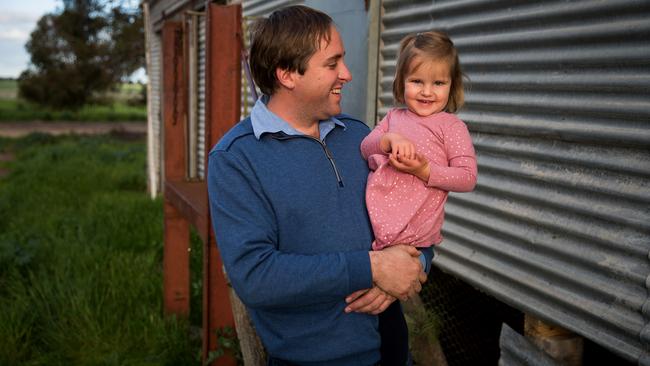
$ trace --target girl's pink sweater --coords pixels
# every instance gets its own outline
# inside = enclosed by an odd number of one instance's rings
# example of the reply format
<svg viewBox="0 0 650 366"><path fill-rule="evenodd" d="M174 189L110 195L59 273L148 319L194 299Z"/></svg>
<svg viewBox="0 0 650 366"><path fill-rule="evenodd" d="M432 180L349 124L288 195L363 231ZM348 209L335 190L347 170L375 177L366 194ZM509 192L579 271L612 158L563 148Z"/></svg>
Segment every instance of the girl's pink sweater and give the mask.
<svg viewBox="0 0 650 366"><path fill-rule="evenodd" d="M368 179L366 193L366 202L375 237L372 249L379 250L389 245L404 244L420 247L425 247L440 243L442 239L441 230L444 217L444 207L449 191L458 192L468 192L474 189L477 179L477 167L475 154L471 138L465 124L453 114L443 112L422 118L404 108L390 110L386 116L380 123L362 142L361 151L371 170ZM398 133L415 143L417 153L424 155L429 160L430 172L429 181L425 182L410 174L400 172L390 165L388 155L380 149L380 137L387 132Z"/></svg>

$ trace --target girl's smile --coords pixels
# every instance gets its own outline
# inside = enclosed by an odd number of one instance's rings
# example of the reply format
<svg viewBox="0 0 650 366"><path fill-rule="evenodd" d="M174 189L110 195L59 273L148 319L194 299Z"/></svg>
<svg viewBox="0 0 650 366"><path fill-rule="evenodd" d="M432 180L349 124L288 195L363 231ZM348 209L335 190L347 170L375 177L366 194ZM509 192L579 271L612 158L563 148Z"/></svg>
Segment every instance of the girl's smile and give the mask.
<svg viewBox="0 0 650 366"><path fill-rule="evenodd" d="M405 103L409 110L420 116L427 116L444 111L448 102L451 84L450 68L446 61L436 60L425 60L417 57L412 60L409 74L406 76L405 83L404 97Z"/></svg>

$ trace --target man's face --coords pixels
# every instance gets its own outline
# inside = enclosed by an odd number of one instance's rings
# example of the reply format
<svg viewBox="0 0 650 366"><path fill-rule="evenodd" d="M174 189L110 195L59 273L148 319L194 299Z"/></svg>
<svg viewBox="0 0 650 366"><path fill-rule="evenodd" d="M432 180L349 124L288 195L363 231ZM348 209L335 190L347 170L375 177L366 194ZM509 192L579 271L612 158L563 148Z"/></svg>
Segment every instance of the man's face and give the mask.
<svg viewBox="0 0 650 366"><path fill-rule="evenodd" d="M296 84L293 92L296 98L300 98L301 112L305 118L314 121L324 120L341 113L341 89L343 85L351 80L352 76L344 61L345 50L340 35L333 25L330 29L331 38L329 44L325 39L320 39L320 46L308 61L305 73L301 75L296 72Z"/></svg>

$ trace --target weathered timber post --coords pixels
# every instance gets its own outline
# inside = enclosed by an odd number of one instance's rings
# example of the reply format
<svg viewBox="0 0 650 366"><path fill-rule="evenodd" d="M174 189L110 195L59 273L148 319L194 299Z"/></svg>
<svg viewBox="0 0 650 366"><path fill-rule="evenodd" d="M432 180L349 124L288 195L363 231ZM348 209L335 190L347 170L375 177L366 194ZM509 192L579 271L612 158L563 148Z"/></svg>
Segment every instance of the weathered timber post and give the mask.
<svg viewBox="0 0 650 366"><path fill-rule="evenodd" d="M213 145L238 121L240 116L241 74L241 5L222 6L208 3L207 14L206 76L206 158ZM228 284L224 275L222 261L218 252L212 228L210 227L207 241L205 241L204 257L203 327L204 331L203 360L207 358L209 351L217 347L217 337L216 332L219 328L235 326L230 300ZM206 203L208 199L206 190Z"/></svg>
<svg viewBox="0 0 650 366"><path fill-rule="evenodd" d="M163 44L163 62L164 108L163 112L165 137L164 142L164 172L165 180L181 180L185 178L185 141L184 134L185 98L183 45L182 26L181 22L165 22L162 32ZM189 223L172 203L168 194L165 193L164 204L164 255L163 259L164 281L164 309L166 314L173 314L185 316L189 315L189 290L190 286L189 263Z"/></svg>
<svg viewBox="0 0 650 366"><path fill-rule="evenodd" d="M547 323L527 313L525 319L525 336L541 349L543 350L559 363L564 366L581 366L583 358L583 341L582 337L562 327Z"/></svg>

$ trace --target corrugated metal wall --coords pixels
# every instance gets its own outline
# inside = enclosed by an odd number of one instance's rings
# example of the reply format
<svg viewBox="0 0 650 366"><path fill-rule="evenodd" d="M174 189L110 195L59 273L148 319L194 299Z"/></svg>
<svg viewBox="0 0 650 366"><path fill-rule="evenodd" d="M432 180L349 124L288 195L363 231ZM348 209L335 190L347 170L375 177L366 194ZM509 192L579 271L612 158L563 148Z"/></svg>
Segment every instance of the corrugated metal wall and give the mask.
<svg viewBox="0 0 650 366"><path fill-rule="evenodd" d="M187 144L188 168L187 177L191 180L203 180L205 175L205 77L206 49L205 45L206 37L206 20L205 13L192 11L185 14L185 24L186 38L188 45L187 59L188 67L187 73L188 81L188 107Z"/></svg>
<svg viewBox="0 0 650 366"><path fill-rule="evenodd" d="M244 16L265 16L269 14L275 10L280 8L292 5L297 5L304 4L304 1L300 0L243 0L242 3L242 10Z"/></svg>
<svg viewBox="0 0 650 366"><path fill-rule="evenodd" d="M176 12L180 8L190 0L144 0L141 2L146 2L150 4L150 19L153 24L154 28L159 31L160 29L159 27L164 18Z"/></svg>
<svg viewBox="0 0 650 366"><path fill-rule="evenodd" d="M392 100L391 86L399 40L408 33L437 29L448 32L459 50L464 70L471 80L471 89L466 95L466 105L459 114L470 128L478 156L479 180L475 192L450 195L444 229L445 238L435 264L517 308L573 330L629 360L650 366L650 303L647 296L650 285L650 44L650 1L612 1L406 1L384 0L380 78L380 115L384 115Z"/></svg>
<svg viewBox="0 0 650 366"><path fill-rule="evenodd" d="M149 47L146 51L150 53L151 65L147 73L150 92L147 97L148 109L148 120L149 130L148 149L152 151L148 157L148 182L150 194L155 196L162 192L161 183L164 175L163 154L163 144L164 132L162 118L162 99L163 95L162 74L162 41L160 31L165 17L176 12L188 1L186 0L144 0L141 5L148 7L148 15L145 26L151 34Z"/></svg>
<svg viewBox="0 0 650 366"><path fill-rule="evenodd" d="M147 96L149 124L152 130L148 133L152 134L150 144L151 154L148 158L148 166L150 170L150 183L150 193L155 196L161 191L160 183L162 174L161 170L162 152L160 148L162 143L161 129L162 119L161 105L162 95L161 75L162 65L162 43L160 33L153 33L150 38L150 57L151 63L150 68L147 72L150 89L150 94Z"/></svg>
<svg viewBox="0 0 650 366"><path fill-rule="evenodd" d="M198 79L197 112L198 118L197 151L197 169L198 177L201 181L205 179L205 154L206 150L205 119L205 102L206 93L205 85L206 47L206 16L203 14L198 17L198 68L197 66L198 74Z"/></svg>
<svg viewBox="0 0 650 366"><path fill-rule="evenodd" d="M503 324L499 340L500 352L500 358L498 362L498 366L561 366L561 363L556 361L544 351L538 347L529 339L521 335L507 325Z"/></svg>
<svg viewBox="0 0 650 366"><path fill-rule="evenodd" d="M198 16L193 13L183 13L183 27L186 59L185 66L187 94L187 112L185 129L186 143L186 149L187 165L186 177L191 180L198 180L198 167L201 165L198 160L198 151L200 150L197 145L198 139L198 95L198 66L199 62L198 57L198 22Z"/></svg>

